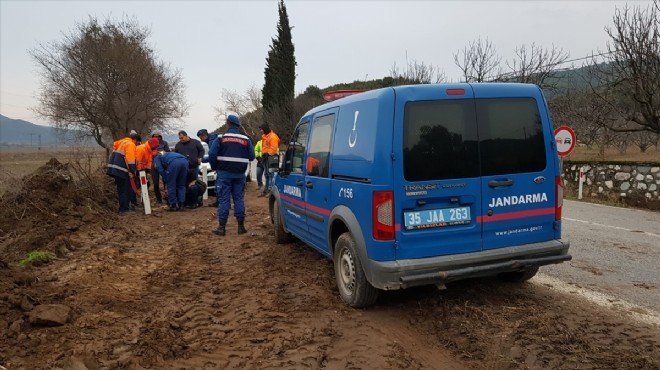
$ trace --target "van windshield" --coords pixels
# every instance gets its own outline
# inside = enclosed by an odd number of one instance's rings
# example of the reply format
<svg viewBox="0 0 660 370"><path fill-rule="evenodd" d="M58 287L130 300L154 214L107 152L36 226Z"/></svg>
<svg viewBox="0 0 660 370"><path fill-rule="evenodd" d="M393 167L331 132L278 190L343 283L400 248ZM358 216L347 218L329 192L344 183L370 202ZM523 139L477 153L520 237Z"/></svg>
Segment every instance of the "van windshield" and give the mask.
<svg viewBox="0 0 660 370"><path fill-rule="evenodd" d="M404 176L407 181L426 181L541 171L546 167L546 158L541 121L536 101L530 98L501 98L497 99L426 101L410 102L406 104L404 120L403 150Z"/></svg>

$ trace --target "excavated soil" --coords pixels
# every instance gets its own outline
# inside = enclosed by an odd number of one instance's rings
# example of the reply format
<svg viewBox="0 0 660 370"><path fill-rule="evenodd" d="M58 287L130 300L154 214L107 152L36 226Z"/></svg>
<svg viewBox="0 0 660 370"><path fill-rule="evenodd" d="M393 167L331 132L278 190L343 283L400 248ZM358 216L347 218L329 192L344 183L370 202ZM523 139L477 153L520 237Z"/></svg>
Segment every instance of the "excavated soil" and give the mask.
<svg viewBox="0 0 660 370"><path fill-rule="evenodd" d="M274 244L266 199L259 198L252 182L246 194L248 234L237 236L233 218L225 238L210 233L217 223L214 209L206 207L176 213L155 209L152 215L116 216L112 182L100 175L91 187L72 178L66 165L51 161L0 200L0 369L209 369L242 368L417 369L660 369L660 330L654 326L638 323L535 284L507 285L491 279L457 282L442 292L430 287L383 293L375 306L364 310L351 309L341 302L335 287L332 262L300 243L281 245ZM59 326L31 325L28 316L37 306L56 303L72 308L67 322ZM17 262L34 249L50 250L57 259L42 266L18 267Z"/></svg>

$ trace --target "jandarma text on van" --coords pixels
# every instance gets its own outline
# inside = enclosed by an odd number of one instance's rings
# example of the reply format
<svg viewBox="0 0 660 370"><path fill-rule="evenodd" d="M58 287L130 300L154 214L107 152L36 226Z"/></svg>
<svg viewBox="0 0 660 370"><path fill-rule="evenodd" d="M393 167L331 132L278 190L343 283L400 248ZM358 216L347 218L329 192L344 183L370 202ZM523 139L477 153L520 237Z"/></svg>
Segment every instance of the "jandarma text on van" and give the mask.
<svg viewBox="0 0 660 370"><path fill-rule="evenodd" d="M522 204L548 202L547 193L537 193L535 194L529 194L517 196L513 196L492 198L488 206L491 207L496 207L513 205Z"/></svg>

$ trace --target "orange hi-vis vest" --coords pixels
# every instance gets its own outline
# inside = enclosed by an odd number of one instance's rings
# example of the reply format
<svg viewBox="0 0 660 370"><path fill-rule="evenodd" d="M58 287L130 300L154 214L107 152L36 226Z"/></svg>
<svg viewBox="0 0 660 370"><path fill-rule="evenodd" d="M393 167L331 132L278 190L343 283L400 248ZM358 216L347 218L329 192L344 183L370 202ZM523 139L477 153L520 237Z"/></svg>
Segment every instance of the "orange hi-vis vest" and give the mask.
<svg viewBox="0 0 660 370"><path fill-rule="evenodd" d="M272 155L279 154L279 147L280 139L276 133L271 130L270 133L262 135L262 154L266 153Z"/></svg>
<svg viewBox="0 0 660 370"><path fill-rule="evenodd" d="M134 142L130 137L127 137L122 139L118 140L113 143L113 151L109 159L107 167L107 174L111 176L129 178L129 169L135 169L136 153L136 146Z"/></svg>
<svg viewBox="0 0 660 370"><path fill-rule="evenodd" d="M146 170L148 173L152 167L152 163L153 157L156 153L155 148L151 148L148 141L136 147L136 162L138 170Z"/></svg>

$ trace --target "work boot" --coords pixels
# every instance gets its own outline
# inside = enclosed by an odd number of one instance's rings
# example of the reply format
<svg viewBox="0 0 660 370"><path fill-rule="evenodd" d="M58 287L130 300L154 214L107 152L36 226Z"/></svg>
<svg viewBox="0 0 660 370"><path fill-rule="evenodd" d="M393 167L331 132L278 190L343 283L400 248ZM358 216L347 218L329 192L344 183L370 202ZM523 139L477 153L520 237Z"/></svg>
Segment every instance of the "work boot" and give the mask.
<svg viewBox="0 0 660 370"><path fill-rule="evenodd" d="M240 223L239 222L237 231L239 235L247 233L247 231L243 223Z"/></svg>
<svg viewBox="0 0 660 370"><path fill-rule="evenodd" d="M217 208L219 204L217 199L215 202L208 204L208 207L213 207Z"/></svg>
<svg viewBox="0 0 660 370"><path fill-rule="evenodd" d="M177 211L178 209L176 204L170 204L169 209L168 207L168 211L173 212Z"/></svg>
<svg viewBox="0 0 660 370"><path fill-rule="evenodd" d="M216 234L216 235L223 236L225 236L226 232L225 227L225 225L219 225L217 229L212 232Z"/></svg>
<svg viewBox="0 0 660 370"><path fill-rule="evenodd" d="M177 204L177 211L184 211L185 209L185 208L184 204L178 203Z"/></svg>

